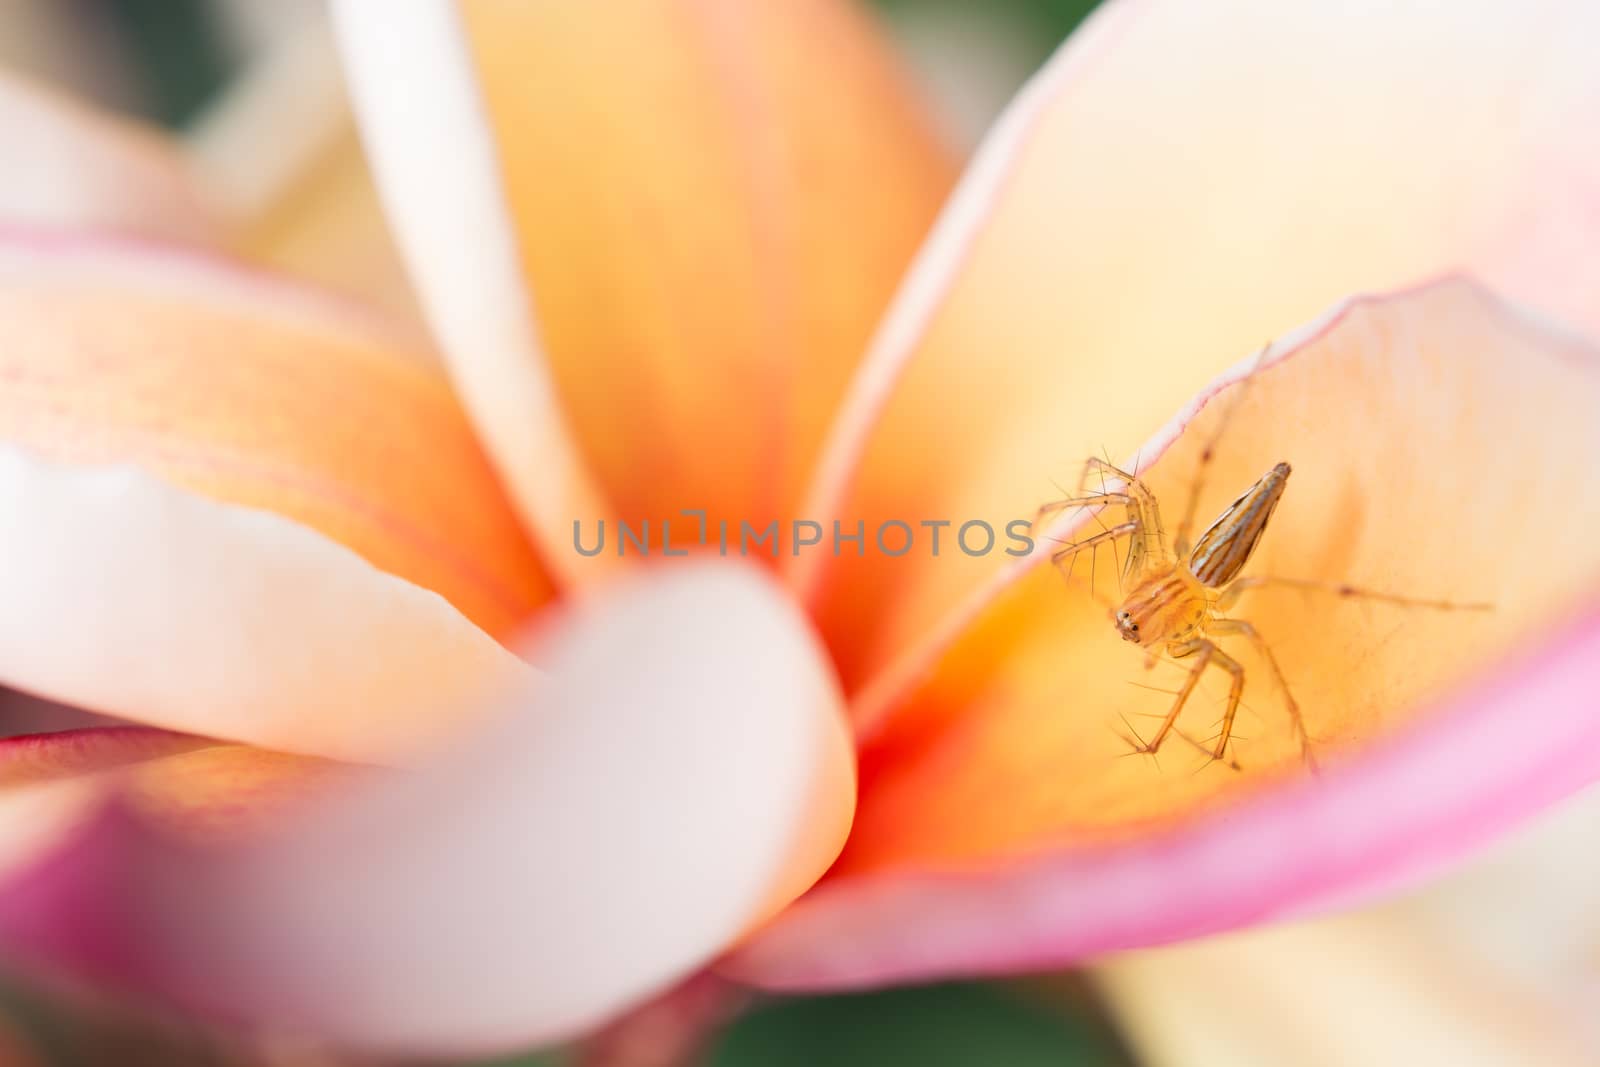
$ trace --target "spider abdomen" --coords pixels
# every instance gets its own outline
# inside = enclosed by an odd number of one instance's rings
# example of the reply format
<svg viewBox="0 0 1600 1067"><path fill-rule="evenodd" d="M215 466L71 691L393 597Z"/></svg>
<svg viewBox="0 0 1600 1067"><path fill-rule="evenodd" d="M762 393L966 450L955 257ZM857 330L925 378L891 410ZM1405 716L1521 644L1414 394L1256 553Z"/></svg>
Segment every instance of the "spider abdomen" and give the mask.
<svg viewBox="0 0 1600 1067"><path fill-rule="evenodd" d="M1285 488L1291 469L1287 463L1279 462L1226 509L1223 513L1198 539L1188 558L1188 571L1204 586L1214 589L1224 586L1238 574L1253 553Z"/></svg>

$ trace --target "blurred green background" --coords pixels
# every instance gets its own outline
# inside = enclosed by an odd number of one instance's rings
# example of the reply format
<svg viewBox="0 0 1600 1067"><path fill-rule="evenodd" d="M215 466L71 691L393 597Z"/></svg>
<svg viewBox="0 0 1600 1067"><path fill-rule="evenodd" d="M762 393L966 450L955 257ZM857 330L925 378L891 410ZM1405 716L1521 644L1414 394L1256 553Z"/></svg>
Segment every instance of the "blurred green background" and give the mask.
<svg viewBox="0 0 1600 1067"><path fill-rule="evenodd" d="M960 983L851 995L772 999L755 1003L713 1036L698 1061L704 1067L1005 1067L1133 1067L1130 1058L1084 984L1068 977L1029 983ZM348 1061L295 1045L240 1052L192 1031L163 1028L107 1010L90 1015L31 990L0 988L0 1033L51 1067L356 1067L374 1067L366 1061ZM473 1064L469 1067L586 1067L580 1054L557 1051L506 1057ZM0 1062L10 1067L7 1045L0 1043Z"/></svg>
<svg viewBox="0 0 1600 1067"><path fill-rule="evenodd" d="M706 1067L894 1067L901 1064L921 1067L1120 1067L1132 1064L1106 1023L1093 1011L1087 992L1075 984L1052 984L1035 988L966 983L891 990L861 995L775 999L745 1011L713 1040L700 1062ZM480 1067L582 1067L581 1061L554 1053L493 1061Z"/></svg>

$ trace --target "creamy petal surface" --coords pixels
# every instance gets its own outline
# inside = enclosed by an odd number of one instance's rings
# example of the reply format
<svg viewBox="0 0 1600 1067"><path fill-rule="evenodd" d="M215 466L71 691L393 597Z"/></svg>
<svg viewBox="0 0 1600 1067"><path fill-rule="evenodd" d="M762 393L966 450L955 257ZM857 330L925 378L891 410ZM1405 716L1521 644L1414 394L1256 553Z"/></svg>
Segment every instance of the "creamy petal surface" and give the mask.
<svg viewBox="0 0 1600 1067"><path fill-rule="evenodd" d="M613 559L583 560L571 550L571 523L618 514L655 525L689 507L761 527L793 507L828 420L869 331L949 184L953 168L869 19L844 3L738 4L687 2L412 5L401 19L391 5L358 1L340 5L342 36L378 178L466 398L534 530L574 576Z"/></svg>
<svg viewBox="0 0 1600 1067"><path fill-rule="evenodd" d="M1464 267L1528 306L1600 334L1596 310L1600 139L1585 135L1600 104L1600 68L1590 60L1600 8L1576 3L1392 3L1286 4L1254 0L1202 6L1164 0L1126 0L1099 11L1013 104L976 159L882 326L833 438L828 487L814 491L813 518L991 521L1027 518L1094 453L1129 463L1147 434L1223 369L1352 294L1391 289ZM824 573L806 575L853 692L1004 566L1003 557L917 552L898 559L815 556Z"/></svg>
<svg viewBox="0 0 1600 1067"><path fill-rule="evenodd" d="M1147 446L1148 482L1174 515L1219 418L1232 409L1199 509L1208 518L1276 461L1293 464L1289 487L1247 573L1329 581L1404 595L1494 603L1492 612L1434 612L1293 589L1250 593L1232 613L1255 623L1281 663L1304 714L1322 775L1307 774L1271 673L1240 638L1221 639L1247 668L1232 771L1174 737L1155 760L1130 754L1118 731L1140 731L1168 709L1189 664L1165 662L1148 671L1089 593L1083 567L1069 586L1047 565L1019 572L905 693L864 753L862 797L854 834L829 879L751 948L738 970L781 984L813 985L1047 965L1284 914L1414 878L1596 775L1600 740L1592 714L1600 554L1580 517L1600 508L1595 410L1600 401L1600 359L1590 348L1533 324L1472 285L1456 281L1398 296L1352 303L1285 343L1235 407L1228 389L1191 407ZM1201 743L1214 737L1226 679L1204 681L1179 725ZM1115 577L1101 573L1101 597L1115 597Z"/></svg>
<svg viewBox="0 0 1600 1067"><path fill-rule="evenodd" d="M833 859L848 828L854 795L853 764L836 683L809 626L771 582L744 569L684 564L607 589L546 629L533 653L551 667L548 683L502 704L503 718L420 772L393 775L320 802L312 817L258 840L216 845L176 836L126 804L0 887L0 936L17 956L84 974L235 1023L291 1028L343 1044L456 1053L516 1047L569 1034L660 992L802 892Z"/></svg>
<svg viewBox="0 0 1600 1067"><path fill-rule="evenodd" d="M529 670L497 642L531 615L548 590L543 576L440 374L404 352L384 328L336 301L211 260L127 244L12 235L0 247L0 492L6 500L0 582L8 609L0 641L0 682L72 705L148 724L301 752L353 759L398 759L459 727L470 697L526 678Z"/></svg>

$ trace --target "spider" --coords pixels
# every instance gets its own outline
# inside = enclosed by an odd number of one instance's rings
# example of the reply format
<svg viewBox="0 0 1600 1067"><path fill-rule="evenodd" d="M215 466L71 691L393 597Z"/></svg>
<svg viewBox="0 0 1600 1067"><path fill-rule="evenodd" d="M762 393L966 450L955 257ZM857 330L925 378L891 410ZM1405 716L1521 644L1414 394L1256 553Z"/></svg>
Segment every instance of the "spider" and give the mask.
<svg viewBox="0 0 1600 1067"><path fill-rule="evenodd" d="M1447 610L1489 610L1492 605L1408 598L1334 583L1279 577L1238 577L1257 547L1286 488L1292 467L1279 461L1243 493L1193 542L1189 541L1205 476L1220 437L1265 355L1265 349L1236 391L1233 401L1204 449L1175 538L1169 543L1155 495L1137 476L1095 456L1086 461L1076 495L1044 504L1038 516L1080 507L1120 506L1126 510L1124 521L1059 549L1050 557L1057 566L1074 562L1078 553L1127 538L1127 555L1121 570L1124 599L1112 609L1112 621L1121 638L1144 648L1151 664L1161 650L1175 659L1194 662L1158 728L1147 742L1126 737L1135 752L1155 754L1175 728L1179 715L1209 665L1229 674L1230 686L1219 733L1211 749L1191 740L1213 761L1223 760L1245 685L1245 666L1218 646L1216 638L1237 637L1249 642L1268 668L1283 698L1304 761L1316 769L1302 712L1269 645L1250 622L1226 614L1246 591L1268 585L1288 586L1408 607ZM1099 491L1087 491L1092 478L1100 479Z"/></svg>

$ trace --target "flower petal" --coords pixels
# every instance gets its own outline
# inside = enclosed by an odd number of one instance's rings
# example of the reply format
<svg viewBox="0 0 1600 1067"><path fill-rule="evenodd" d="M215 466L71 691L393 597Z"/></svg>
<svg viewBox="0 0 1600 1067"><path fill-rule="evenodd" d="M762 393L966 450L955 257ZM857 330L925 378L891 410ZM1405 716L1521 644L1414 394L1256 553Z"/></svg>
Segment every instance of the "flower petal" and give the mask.
<svg viewBox="0 0 1600 1067"><path fill-rule="evenodd" d="M1296 693L1324 774L1305 776L1286 708L1266 666L1240 638L1222 642L1247 668L1235 772L1213 765L1174 737L1159 762L1121 758L1120 717L1165 713L1179 684L1188 666L1167 662L1146 673L1080 584L1065 588L1049 567L1035 567L985 609L865 754L857 828L830 879L749 952L738 970L774 984L808 986L1059 963L1093 953L1184 937L1345 899L1427 872L1600 772L1600 724L1591 713L1600 630L1600 549L1579 517L1600 509L1599 433L1600 355L1525 322L1473 286L1458 282L1342 308L1254 378L1245 399L1190 409L1145 451L1163 457L1146 478L1172 516L1220 419L1229 418L1198 512L1209 517L1276 460L1290 461L1294 474L1248 572L1328 581L1412 596L1494 602L1489 613L1411 609L1296 590L1253 593L1234 613L1258 625ZM1212 678L1179 724L1207 740L1223 699Z"/></svg>
<svg viewBox="0 0 1600 1067"><path fill-rule="evenodd" d="M55 461L82 464L129 462L213 499L276 511L350 547L380 568L436 591L490 632L502 635L526 618L548 592L539 569L442 377L383 326L318 295L210 261L152 248L13 233L0 238L0 441Z"/></svg>
<svg viewBox="0 0 1600 1067"><path fill-rule="evenodd" d="M1600 6L1551 2L1289 4L1243 0L1219 6L1146 0L1107 5L1015 102L980 153L885 320L837 426L806 517L827 520L1024 519L1090 453L1130 461L1142 436L1230 363L1352 293L1397 288L1460 266L1528 305L1600 334L1600 257L1600 138L1574 137L1600 105L1600 71L1587 44L1600 34ZM916 552L893 564L819 553L806 560L829 571L817 594L823 628L841 654L847 692L856 689L1004 564L998 553L977 559ZM813 590L820 575L796 575Z"/></svg>
<svg viewBox="0 0 1600 1067"><path fill-rule="evenodd" d="M528 617L545 593L542 576L440 375L391 346L386 332L301 291L171 253L94 243L12 238L0 246L0 496L4 501L0 559L0 682L134 721L295 751L361 760L401 758L455 726L463 696L525 678L526 668L485 633L504 634Z"/></svg>
<svg viewBox="0 0 1600 1067"><path fill-rule="evenodd" d="M834 679L806 622L772 583L745 570L685 564L587 599L543 638L539 657L552 666L549 686L514 702L513 713L435 768L358 788L288 836L225 847L176 842L125 811L104 821L0 889L0 936L14 959L32 957L228 1019L397 1051L459 1053L563 1036L663 989L806 887L832 859L849 826L854 768Z"/></svg>
<svg viewBox="0 0 1600 1067"><path fill-rule="evenodd" d="M248 834L257 836L303 810L338 780L373 773L367 769L216 742L209 739L140 727L108 727L69 730L0 740L0 873L18 870L48 854L101 810L114 785L127 805L168 833L179 833L192 840L216 843Z"/></svg>
<svg viewBox="0 0 1600 1067"><path fill-rule="evenodd" d="M421 313L385 218L354 128L344 128L316 159L303 161L304 170L254 216L243 220L237 243L243 256L317 285L368 300L424 339L428 336Z"/></svg>
<svg viewBox="0 0 1600 1067"><path fill-rule="evenodd" d="M865 336L948 186L951 168L868 22L843 4L589 3L396 5L355 0L338 7L356 106L392 217L467 400L529 521L557 567L600 566L610 555L586 564L570 549L571 522L605 517L605 497L628 519L676 518L686 506L761 525L790 509Z"/></svg>
<svg viewBox="0 0 1600 1067"><path fill-rule="evenodd" d="M76 729L0 738L0 788L7 788L107 770L164 756L214 746L217 742L198 737L142 727L131 726Z"/></svg>
<svg viewBox="0 0 1600 1067"><path fill-rule="evenodd" d="M1254 930L1196 943L1121 956L1098 969L1097 984L1110 1001L1142 1063L1155 1067L1203 1067L1223 1063L1239 1067L1286 1064L1443 1063L1472 1067L1525 1064L1571 1067L1592 1062L1592 1054L1570 1022L1492 969L1483 967L1449 942L1432 939L1415 927L1384 916L1367 914Z"/></svg>
<svg viewBox="0 0 1600 1067"><path fill-rule="evenodd" d="M203 244L215 241L218 231L195 179L180 154L160 134L129 121L97 113L86 106L0 72L0 139L5 145L6 165L0 173L0 224L112 230Z"/></svg>
<svg viewBox="0 0 1600 1067"><path fill-rule="evenodd" d="M129 720L307 754L384 762L407 758L466 727L471 709L464 699L527 680L529 668L435 594L380 571L326 537L273 513L211 501L129 467L61 467L0 448L0 566L0 679L20 689Z"/></svg>

